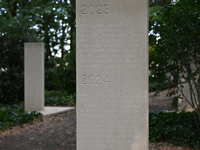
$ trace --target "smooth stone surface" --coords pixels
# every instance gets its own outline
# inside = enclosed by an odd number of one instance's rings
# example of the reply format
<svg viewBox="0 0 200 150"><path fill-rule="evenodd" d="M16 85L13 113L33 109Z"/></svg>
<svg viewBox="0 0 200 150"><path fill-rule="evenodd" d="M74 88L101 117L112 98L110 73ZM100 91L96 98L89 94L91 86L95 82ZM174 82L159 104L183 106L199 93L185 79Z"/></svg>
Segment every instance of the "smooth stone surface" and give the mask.
<svg viewBox="0 0 200 150"><path fill-rule="evenodd" d="M33 111L39 111L44 110L44 43L25 43L24 58L24 67L25 69L24 74L25 94L25 110L30 112Z"/></svg>
<svg viewBox="0 0 200 150"><path fill-rule="evenodd" d="M178 111L180 112L184 110L184 111L189 112L193 111L194 110L190 104L186 101L184 100L186 99L183 99L179 98L178 101ZM189 84L184 84L183 87L184 85L183 92L185 96L189 101L190 102L191 102L190 93L190 91ZM179 92L179 93L177 94L182 95L180 91Z"/></svg>
<svg viewBox="0 0 200 150"><path fill-rule="evenodd" d="M75 107L44 107L44 110L42 111L38 111L44 115L42 116L50 116L59 114L74 110L75 110Z"/></svg>
<svg viewBox="0 0 200 150"><path fill-rule="evenodd" d="M77 150L148 150L148 114L149 110L148 93L148 0L77 0L76 14L77 28L77 33L76 37L77 45L77 116Z"/></svg>
<svg viewBox="0 0 200 150"><path fill-rule="evenodd" d="M179 95L183 98L179 98L178 101L178 108L179 112L183 111L183 110L187 112L189 112L194 111L194 110L190 104L185 100L185 96L190 103L192 102L190 92L190 88L188 83L183 84L184 87L182 89L183 94L179 91L178 90L178 95ZM191 63L190 65L191 67L191 71L194 73L196 70L195 65ZM197 98L197 95L196 90L194 90L195 95L196 95ZM186 82L184 81L186 80L182 79L181 78L182 82ZM195 87L194 87L193 83L192 85L193 89L195 89ZM184 75L187 76L187 75L188 74ZM186 72L186 69L185 70Z"/></svg>

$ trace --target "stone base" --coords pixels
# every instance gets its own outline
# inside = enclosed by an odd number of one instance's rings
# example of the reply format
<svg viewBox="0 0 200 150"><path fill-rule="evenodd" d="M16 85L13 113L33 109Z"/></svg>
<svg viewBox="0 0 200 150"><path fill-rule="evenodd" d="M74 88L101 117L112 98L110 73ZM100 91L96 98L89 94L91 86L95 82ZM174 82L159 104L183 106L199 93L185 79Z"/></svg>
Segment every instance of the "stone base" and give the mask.
<svg viewBox="0 0 200 150"><path fill-rule="evenodd" d="M74 107L44 107L44 110L42 111L38 111L44 115L42 116L49 116L56 115L70 111L77 109Z"/></svg>

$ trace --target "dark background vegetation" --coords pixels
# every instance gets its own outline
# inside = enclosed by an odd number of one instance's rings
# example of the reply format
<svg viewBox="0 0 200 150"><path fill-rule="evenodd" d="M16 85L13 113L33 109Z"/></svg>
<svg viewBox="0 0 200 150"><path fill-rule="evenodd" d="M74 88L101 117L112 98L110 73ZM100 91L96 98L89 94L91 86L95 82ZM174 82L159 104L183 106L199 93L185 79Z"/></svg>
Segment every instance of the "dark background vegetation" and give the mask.
<svg viewBox="0 0 200 150"><path fill-rule="evenodd" d="M75 0L63 0L61 1L55 0L50 1L42 0L20 1L18 0L4 0L0 2L0 74L0 103L10 103L24 100L24 66L23 62L24 58L24 42L45 42L45 89L50 91L55 90L64 90L71 94L75 93L76 86L75 81L76 83L76 68L75 53L76 55L75 38L76 29L75 24ZM62 57L55 57L59 52Z"/></svg>

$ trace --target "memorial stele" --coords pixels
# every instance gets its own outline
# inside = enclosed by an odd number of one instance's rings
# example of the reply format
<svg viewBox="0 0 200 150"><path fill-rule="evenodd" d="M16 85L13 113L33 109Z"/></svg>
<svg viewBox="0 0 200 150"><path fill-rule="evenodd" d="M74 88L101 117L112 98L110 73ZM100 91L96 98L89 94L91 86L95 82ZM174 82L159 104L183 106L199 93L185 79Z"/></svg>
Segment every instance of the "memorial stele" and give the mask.
<svg viewBox="0 0 200 150"><path fill-rule="evenodd" d="M40 111L44 110L44 43L30 42L32 43L25 43L24 46L24 84L25 106L25 110L30 112L33 111Z"/></svg>
<svg viewBox="0 0 200 150"><path fill-rule="evenodd" d="M77 50L76 56L77 62L77 150L148 150L148 113L149 109L148 96L148 0L77 0L76 9L76 22L77 36L76 34Z"/></svg>

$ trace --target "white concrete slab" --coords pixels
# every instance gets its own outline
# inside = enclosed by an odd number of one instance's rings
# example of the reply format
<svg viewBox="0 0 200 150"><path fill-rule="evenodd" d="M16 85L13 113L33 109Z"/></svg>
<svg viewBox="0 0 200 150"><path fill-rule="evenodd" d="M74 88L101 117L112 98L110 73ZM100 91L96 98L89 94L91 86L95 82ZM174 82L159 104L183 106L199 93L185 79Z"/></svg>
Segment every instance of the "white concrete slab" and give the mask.
<svg viewBox="0 0 200 150"><path fill-rule="evenodd" d="M75 107L44 107L44 110L42 111L38 111L44 115L42 116L48 116L55 115L66 112L70 111L75 110Z"/></svg>

